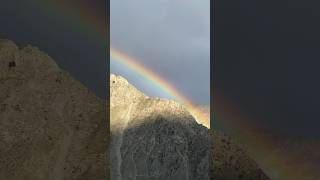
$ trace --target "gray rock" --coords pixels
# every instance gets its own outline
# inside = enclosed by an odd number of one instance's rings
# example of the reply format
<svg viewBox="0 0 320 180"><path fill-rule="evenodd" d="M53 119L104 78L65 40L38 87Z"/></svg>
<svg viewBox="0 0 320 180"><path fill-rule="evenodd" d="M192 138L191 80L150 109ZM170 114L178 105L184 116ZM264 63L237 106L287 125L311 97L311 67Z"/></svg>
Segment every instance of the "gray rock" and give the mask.
<svg viewBox="0 0 320 180"><path fill-rule="evenodd" d="M66 72L60 69L50 57L36 48L29 46L19 49L13 42L6 40L0 40L0 180L60 180L64 179L85 180L91 180L109 179L108 147L110 147L111 162L110 173L111 179L162 180L203 180L208 179L223 180L244 179L265 180L269 179L246 153L229 138L198 124L186 109L181 105L173 101L148 97L131 85L121 76L110 75L111 92L110 111L110 121L112 138L109 146L109 136L105 101L98 98L79 82L75 80Z"/></svg>
<svg viewBox="0 0 320 180"><path fill-rule="evenodd" d="M162 99L148 97L131 85L123 77L112 75L110 76L111 90L111 100L110 104L111 114L111 152L111 180L129 180L133 179L142 180L202 180L209 179L209 156L210 152L209 139L209 131L206 127L199 125L186 109L181 105L173 101Z"/></svg>
<svg viewBox="0 0 320 180"><path fill-rule="evenodd" d="M111 99L110 103L111 113L111 117L110 121L111 125L111 180L126 180L133 179L142 180L146 179L151 180L198 180L210 179L215 180L270 180L253 160L249 157L247 153L228 137L213 130L209 130L205 127L197 123L187 110L181 105L173 101L162 99L148 97L138 90L122 77L111 74L110 78L111 88ZM209 108L205 111L209 116Z"/></svg>
<svg viewBox="0 0 320 180"><path fill-rule="evenodd" d="M75 80L66 72L60 69L50 57L36 48L29 46L19 49L13 42L6 40L0 40L0 180L61 180L65 179L88 180L95 180L106 179L107 157L106 151L108 144L108 127L106 119L106 109L105 102L97 97L79 82Z"/></svg>

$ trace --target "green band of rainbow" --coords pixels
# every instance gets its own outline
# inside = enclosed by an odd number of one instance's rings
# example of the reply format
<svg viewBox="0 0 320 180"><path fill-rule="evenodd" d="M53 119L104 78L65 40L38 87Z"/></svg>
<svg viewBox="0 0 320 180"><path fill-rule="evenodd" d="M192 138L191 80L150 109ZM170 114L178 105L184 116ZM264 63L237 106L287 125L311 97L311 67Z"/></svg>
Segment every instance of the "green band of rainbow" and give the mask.
<svg viewBox="0 0 320 180"><path fill-rule="evenodd" d="M138 61L122 52L116 49L112 48L111 47L110 52L111 60L116 61L123 65L124 67L129 68L152 83L155 87L172 96L176 98L176 100L186 106L186 107L192 115L196 118L198 122L209 128L210 128L210 121L208 115L203 112L199 107L194 105L192 101L187 98L179 91L172 85L167 81L150 69L147 68L142 64Z"/></svg>
<svg viewBox="0 0 320 180"><path fill-rule="evenodd" d="M229 104L231 101L224 99L224 102L213 102L218 103L214 108L222 114L229 115L224 121L226 121L226 128L231 129L236 132L234 134L240 138L248 147L253 154L255 154L255 158L266 172L273 177L273 171L277 171L280 180L304 180L306 174L302 169L303 164L299 163L299 158L295 159L290 159L287 154L272 155L268 157L267 156L273 152L274 148L273 141L267 138L266 138L248 124L244 124L234 123L233 119L244 119L238 122L245 122L248 117L234 113L233 109L227 106L221 105L222 103ZM47 15L60 16L62 20L70 22L70 24L74 24L74 28L87 32L89 30L93 38L98 37L97 43L101 43L104 47L106 43L105 41L108 31L108 25L109 25L107 16L103 15L108 13L100 9L102 8L97 8L92 5L93 0L36 0L43 8ZM160 88L167 93L171 93L178 99L183 102L189 100L178 94L181 94L177 90L166 81L149 69L140 64L131 57L128 56L118 50L112 49L110 51L111 55L111 59L123 64L132 69L136 73L145 77L156 84L156 88ZM268 160L262 162L261 160L268 158ZM191 105L191 109L196 109L196 108ZM214 95L215 100L218 95Z"/></svg>

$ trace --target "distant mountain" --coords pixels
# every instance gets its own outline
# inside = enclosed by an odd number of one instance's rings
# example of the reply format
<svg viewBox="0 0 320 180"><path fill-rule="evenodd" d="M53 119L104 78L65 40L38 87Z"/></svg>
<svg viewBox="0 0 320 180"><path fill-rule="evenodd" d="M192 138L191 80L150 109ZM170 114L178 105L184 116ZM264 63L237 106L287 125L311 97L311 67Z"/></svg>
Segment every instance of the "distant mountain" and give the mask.
<svg viewBox="0 0 320 180"><path fill-rule="evenodd" d="M135 179L147 179L186 180L184 179L201 180L209 179L220 180L235 180L240 179L267 180L269 179L256 164L253 160L248 157L244 151L229 138L223 135L198 124L188 111L181 105L171 100L148 97L133 86L123 77L110 74L111 92L110 102L111 120L111 179L120 179L124 180ZM209 110L205 106L204 110Z"/></svg>
<svg viewBox="0 0 320 180"><path fill-rule="evenodd" d="M60 69L50 57L36 48L29 46L22 48L17 47L13 42L6 40L0 40L0 180L61 180L65 179L70 180L105 180L108 175L106 171L108 165L107 161L108 133L108 124L106 120L106 109L105 102L97 97L79 82L75 80L66 72Z"/></svg>

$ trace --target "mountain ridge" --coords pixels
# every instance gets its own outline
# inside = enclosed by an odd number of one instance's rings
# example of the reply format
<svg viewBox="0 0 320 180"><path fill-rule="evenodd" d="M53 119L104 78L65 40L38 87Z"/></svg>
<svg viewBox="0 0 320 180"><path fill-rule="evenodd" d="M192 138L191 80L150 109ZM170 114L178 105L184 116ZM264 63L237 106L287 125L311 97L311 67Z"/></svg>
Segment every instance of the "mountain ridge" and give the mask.
<svg viewBox="0 0 320 180"><path fill-rule="evenodd" d="M152 179L183 180L187 179L202 180L209 179L209 132L207 128L199 125L185 107L175 101L157 98L151 98L145 95L127 82L123 77L110 74L110 80L111 84L110 90L111 94L110 98L111 102L110 110L111 114L111 132L118 132L111 135L111 157L118 157L111 161L111 170L111 179L125 179L138 178ZM122 127L114 127L118 123L122 124ZM113 128L120 129L120 131L114 131ZM128 166L132 168L124 168Z"/></svg>
<svg viewBox="0 0 320 180"><path fill-rule="evenodd" d="M78 81L73 79L66 71L60 69L53 59L38 49L29 45L22 48L17 47L14 42L7 40L0 40L0 138L0 179L13 180L41 180L46 179L50 180L75 179L101 180L108 176L107 150L108 146L108 125L105 120L106 116L106 107L105 102L97 97L87 88Z"/></svg>
<svg viewBox="0 0 320 180"><path fill-rule="evenodd" d="M0 179L15 180L40 180L44 179L55 180L66 179L85 180L116 179L126 180L134 177L140 180L155 180L216 179L267 179L254 162L228 138L197 123L190 113L181 105L173 101L168 101L164 99L146 97L128 82L123 81L119 84L117 80L114 84L111 77L110 127L106 119L107 103L100 99L78 81L72 78L69 73L61 69L49 56L38 49L29 45L23 48L18 48L12 41L0 39L0 166ZM111 138L108 132L111 127ZM120 159L120 163L114 165ZM115 126L116 131L112 131Z"/></svg>
<svg viewBox="0 0 320 180"><path fill-rule="evenodd" d="M248 155L228 137L211 129L211 130L200 124L194 118L183 105L171 100L147 97L123 77L112 74L110 76L111 88L111 122L120 122L126 119L126 127L120 128L117 135L112 135L113 142L111 142L111 147L119 147L111 153L111 157L118 149L118 160L124 158L126 163L125 168L129 163L134 164L130 167L136 167L134 161L129 161L127 155L134 156L134 150L129 147L122 147L130 144L138 148L143 144L142 146L153 146L149 145L155 142L146 142L136 141L140 138L146 136L150 138L160 136L154 129L163 126L173 132L168 134L168 131L160 131L166 136L159 139L160 154L164 152L166 161L172 162L169 157L174 158L184 153L184 158L178 159L176 164L172 163L178 168L169 175L164 171L172 168L168 164L163 172L159 172L158 176L149 176L151 172L144 168L144 178L152 178L157 179L161 177L165 179L213 179L217 180L234 179L244 179L267 180L269 179ZM130 172L125 170L120 163L115 166L111 165L111 167L118 167L118 174L111 175L112 179L127 179L140 177L137 172ZM175 149L177 145L173 143L165 144L160 144L164 141L171 142L171 139L180 139L179 147L185 147L178 151L168 152L160 147L166 147ZM205 160L198 164L196 162L188 163L188 159L205 159L209 158L208 162ZM150 158L150 154L145 154L141 153L139 157L145 161ZM182 159L186 160L184 167L193 166L192 168L181 170ZM198 176L199 172L193 170L199 168L203 170L201 172L207 174L204 176ZM158 123L159 116L165 125ZM115 143L120 138L121 143ZM197 152L197 149L201 149L201 153ZM157 162L157 158L151 160ZM163 173L168 176L162 177ZM195 132L195 133L188 134L188 132ZM160 101L162 106L158 106ZM126 148L126 152L121 150ZM138 106L133 109L132 106ZM134 115L126 116L132 114L132 110ZM113 162L118 161L115 158ZM138 157L135 161L139 161ZM170 107L175 105L175 108ZM183 146L186 144L190 146ZM189 149L187 147L194 147ZM191 152L190 154L184 152Z"/></svg>

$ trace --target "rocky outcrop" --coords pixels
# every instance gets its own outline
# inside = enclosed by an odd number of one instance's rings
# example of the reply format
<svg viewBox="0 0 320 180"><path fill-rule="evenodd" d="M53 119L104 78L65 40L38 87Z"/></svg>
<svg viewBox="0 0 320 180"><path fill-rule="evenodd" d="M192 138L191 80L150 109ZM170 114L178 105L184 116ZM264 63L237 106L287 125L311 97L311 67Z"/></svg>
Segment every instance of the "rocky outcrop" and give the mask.
<svg viewBox="0 0 320 180"><path fill-rule="evenodd" d="M269 179L248 155L228 137L207 128L197 123L196 121L183 106L173 101L148 97L131 85L127 80L120 76L110 75L111 90L111 101L110 105L111 111L111 130L112 134L111 139L111 180L145 179L160 180L164 179L169 180L183 180L187 179L194 180L200 179L225 180L267 180Z"/></svg>
<svg viewBox="0 0 320 180"><path fill-rule="evenodd" d="M147 180L202 180L209 179L209 130L203 126L199 125L186 109L176 102L162 99L148 97L131 85L123 77L112 75L110 76L111 90L111 101L110 105L111 113L111 130L112 134L111 139L111 180L127 180L132 179Z"/></svg>
<svg viewBox="0 0 320 180"><path fill-rule="evenodd" d="M98 98L79 82L75 80L66 72L60 69L50 57L36 48L29 46L19 49L13 42L6 40L0 40L0 179L11 180L61 180L65 179L90 180L97 180L106 179L107 173L107 162L108 128L106 118L106 109L104 101Z"/></svg>

